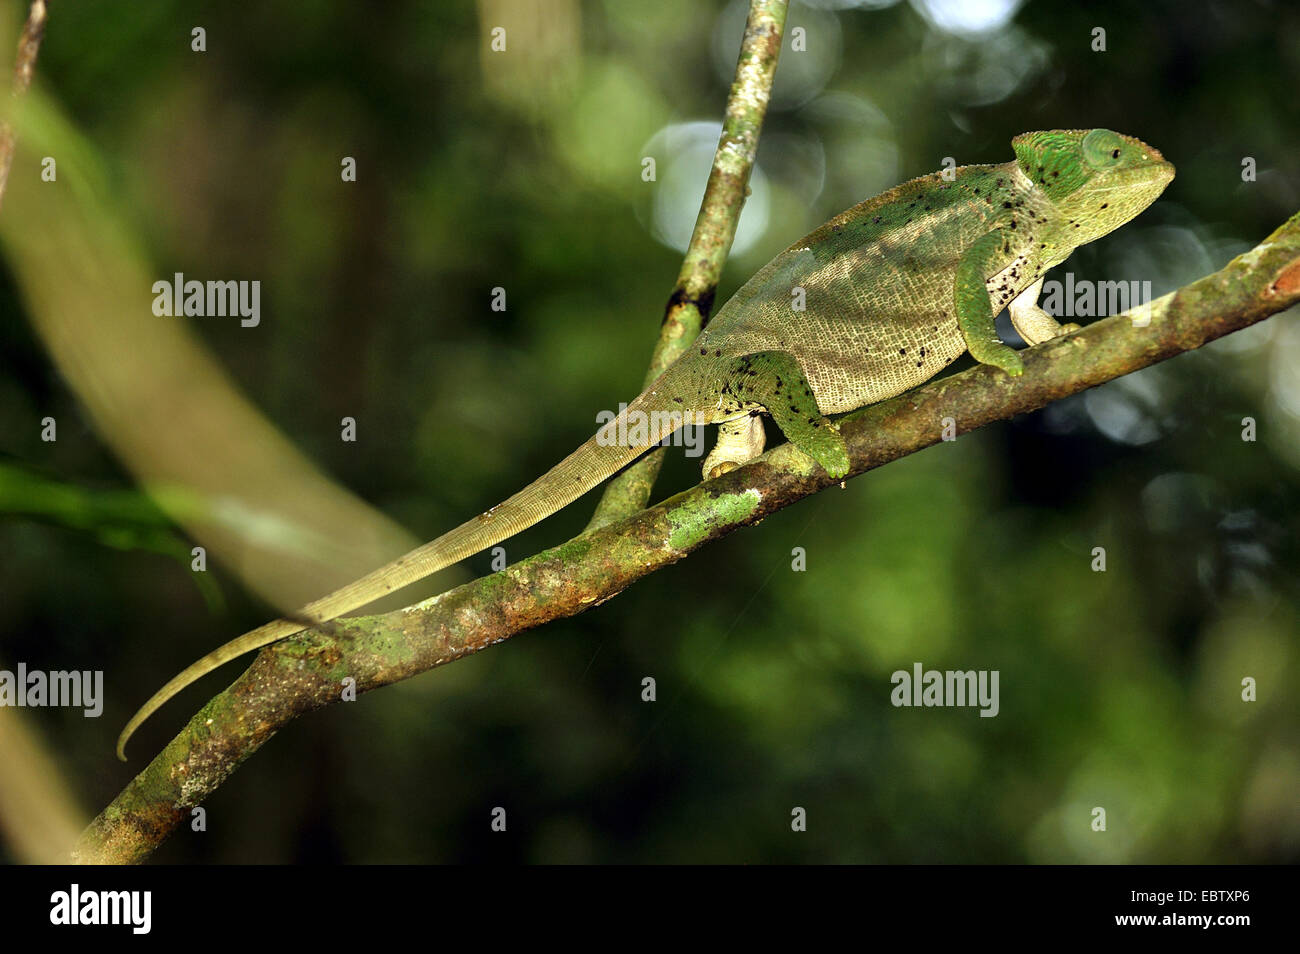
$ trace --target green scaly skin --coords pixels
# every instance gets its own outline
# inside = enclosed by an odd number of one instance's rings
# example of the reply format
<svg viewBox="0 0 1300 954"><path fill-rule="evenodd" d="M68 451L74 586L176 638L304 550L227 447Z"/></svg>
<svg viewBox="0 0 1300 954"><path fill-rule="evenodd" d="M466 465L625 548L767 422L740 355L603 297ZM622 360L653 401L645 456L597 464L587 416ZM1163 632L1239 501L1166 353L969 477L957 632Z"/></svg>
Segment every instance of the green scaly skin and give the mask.
<svg viewBox="0 0 1300 954"><path fill-rule="evenodd" d="M890 398L929 379L967 350L978 360L1014 376L1024 371L1020 355L995 337L994 316L1008 306L1015 329L1032 345L1068 331L1036 306L1042 275L1078 247L1118 228L1153 203L1175 174L1159 152L1135 139L1101 129L1030 132L1011 141L1016 158L1004 164L969 166L912 180L844 212L792 246L754 275L719 312L691 351L674 363L620 415L549 472L495 508L301 610L293 619L277 619L226 644L194 663L165 685L134 715L118 739L118 757L135 728L173 695L227 661L348 613L523 531L594 488L676 429L669 424L638 430L627 426L630 415L678 412L698 421L721 424L719 444L704 462L705 476L723 472L762 452L765 439L757 415L768 413L791 442L835 477L846 476L850 465L844 440L827 416ZM804 308L795 310L801 288Z"/></svg>

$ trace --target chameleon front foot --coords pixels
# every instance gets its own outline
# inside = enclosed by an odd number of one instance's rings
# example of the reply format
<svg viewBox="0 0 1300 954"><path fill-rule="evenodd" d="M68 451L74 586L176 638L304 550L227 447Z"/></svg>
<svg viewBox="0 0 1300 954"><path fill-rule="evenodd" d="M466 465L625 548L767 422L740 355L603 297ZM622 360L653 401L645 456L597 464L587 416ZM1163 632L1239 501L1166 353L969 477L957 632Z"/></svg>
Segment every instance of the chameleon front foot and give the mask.
<svg viewBox="0 0 1300 954"><path fill-rule="evenodd" d="M980 363L999 368L1011 376L1018 376L1022 374L1024 369L1023 361L1019 354L1011 347L997 340L968 343L968 347L972 356Z"/></svg>
<svg viewBox="0 0 1300 954"><path fill-rule="evenodd" d="M954 295L957 322L969 352L978 362L996 367L1013 377L1021 375L1024 369L1023 362L1019 355L996 337L994 315L986 282L988 276L1000 270L995 265L1007 251L1006 239L996 230L988 233L972 244L962 256L957 268Z"/></svg>
<svg viewBox="0 0 1300 954"><path fill-rule="evenodd" d="M1081 330L1081 326L1074 323L1060 324L1037 304L1044 280L1040 278L1008 304L1008 310L1013 327L1030 347L1054 338Z"/></svg>

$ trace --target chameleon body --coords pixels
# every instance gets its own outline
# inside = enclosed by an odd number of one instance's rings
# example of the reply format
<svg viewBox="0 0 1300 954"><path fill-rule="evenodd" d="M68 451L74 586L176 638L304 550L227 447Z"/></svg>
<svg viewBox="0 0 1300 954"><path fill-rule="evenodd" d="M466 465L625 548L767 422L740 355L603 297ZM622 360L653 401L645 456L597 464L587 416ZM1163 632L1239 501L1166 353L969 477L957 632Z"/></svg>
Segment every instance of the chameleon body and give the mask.
<svg viewBox="0 0 1300 954"><path fill-rule="evenodd" d="M966 166L914 179L848 210L800 240L756 273L726 304L692 346L621 413L556 467L498 506L305 608L293 618L276 620L226 644L193 664L159 690L129 722L118 740L118 756L139 724L182 688L231 659L352 611L512 536L572 502L631 462L674 430L669 413L720 426L718 444L703 464L706 477L726 471L763 451L764 433L759 414L768 413L790 441L836 478L849 471L848 449L829 415L890 398L927 380L968 350L974 358L1016 376L1024 369L1018 353L995 338L994 316L1008 306L1013 325L1030 346L1069 331L1036 306L1044 272L1082 245L1124 225L1154 201L1173 178L1174 167L1143 142L1104 129L1031 132L1012 140L1016 159L1002 164ZM647 428L626 427L630 415L652 422Z"/></svg>

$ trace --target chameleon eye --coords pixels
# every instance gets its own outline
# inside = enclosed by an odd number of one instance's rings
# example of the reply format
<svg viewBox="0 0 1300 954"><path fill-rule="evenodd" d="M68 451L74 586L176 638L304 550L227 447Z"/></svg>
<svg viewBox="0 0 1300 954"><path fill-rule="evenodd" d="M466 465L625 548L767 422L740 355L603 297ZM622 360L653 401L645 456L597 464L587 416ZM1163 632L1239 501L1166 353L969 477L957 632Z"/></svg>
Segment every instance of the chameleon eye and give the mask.
<svg viewBox="0 0 1300 954"><path fill-rule="evenodd" d="M1082 140L1082 150L1085 160L1094 167L1104 168L1117 165L1122 153L1123 141L1119 135L1109 130L1101 129L1093 129Z"/></svg>

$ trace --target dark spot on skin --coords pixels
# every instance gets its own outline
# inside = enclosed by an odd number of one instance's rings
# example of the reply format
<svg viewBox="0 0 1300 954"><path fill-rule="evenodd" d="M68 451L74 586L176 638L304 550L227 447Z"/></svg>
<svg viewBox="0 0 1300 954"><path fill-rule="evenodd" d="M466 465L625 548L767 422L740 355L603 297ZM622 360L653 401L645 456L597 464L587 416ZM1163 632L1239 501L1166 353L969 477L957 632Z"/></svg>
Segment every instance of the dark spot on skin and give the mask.
<svg viewBox="0 0 1300 954"><path fill-rule="evenodd" d="M837 234L843 230L843 226L838 224L833 226L832 227L832 231Z"/></svg>
<svg viewBox="0 0 1300 954"><path fill-rule="evenodd" d="M1001 178L998 178L995 183L998 188L999 186L999 188L1003 186L1003 181L1005 181Z"/></svg>
<svg viewBox="0 0 1300 954"><path fill-rule="evenodd" d="M1100 207L1100 209L1104 210L1104 209L1108 208L1108 203L1103 203Z"/></svg>
<svg viewBox="0 0 1300 954"><path fill-rule="evenodd" d="M812 424L815 426L820 426L817 418L813 417L809 417L806 423Z"/></svg>
<svg viewBox="0 0 1300 954"><path fill-rule="evenodd" d="M700 350L700 355L703 356L707 355L707 349L703 348L701 349Z"/></svg>
<svg viewBox="0 0 1300 954"><path fill-rule="evenodd" d="M905 355L906 353L906 348L900 348L899 350L899 354L901 355Z"/></svg>
<svg viewBox="0 0 1300 954"><path fill-rule="evenodd" d="M1010 224L1010 228L1014 230L1017 229L1017 222L1013 219Z"/></svg>
<svg viewBox="0 0 1300 954"><path fill-rule="evenodd" d="M1002 205L1004 209L1010 209L1013 207L1011 202L1007 201L1003 201Z"/></svg>
<svg viewBox="0 0 1300 954"><path fill-rule="evenodd" d="M674 403L683 403L683 399L678 397L679 398L673 398Z"/></svg>
<svg viewBox="0 0 1300 954"><path fill-rule="evenodd" d="M1051 174L1053 178L1055 178L1059 177L1059 171L1055 170L1053 170Z"/></svg>
<svg viewBox="0 0 1300 954"><path fill-rule="evenodd" d="M881 220L881 216L877 216L873 217L873 224L879 224ZM781 343L784 344L784 342Z"/></svg>
<svg viewBox="0 0 1300 954"><path fill-rule="evenodd" d="M717 357L721 357L722 353L720 349L716 349L715 352L715 356Z"/></svg>
<svg viewBox="0 0 1300 954"><path fill-rule="evenodd" d="M917 361L915 366L919 368L922 367L923 362L921 361Z"/></svg>

